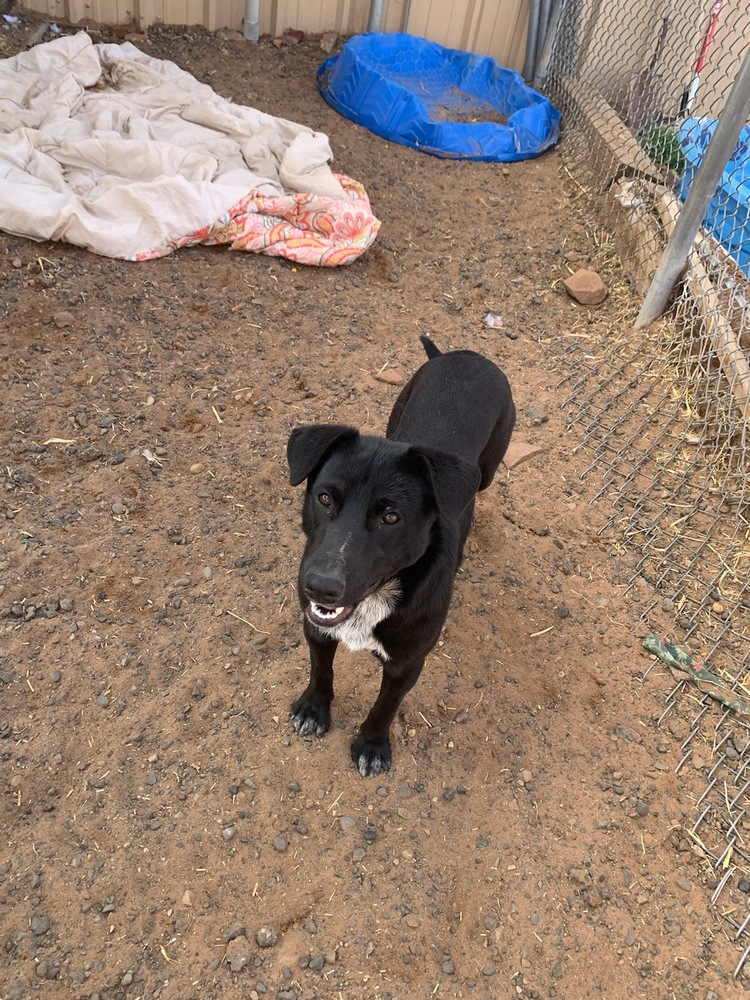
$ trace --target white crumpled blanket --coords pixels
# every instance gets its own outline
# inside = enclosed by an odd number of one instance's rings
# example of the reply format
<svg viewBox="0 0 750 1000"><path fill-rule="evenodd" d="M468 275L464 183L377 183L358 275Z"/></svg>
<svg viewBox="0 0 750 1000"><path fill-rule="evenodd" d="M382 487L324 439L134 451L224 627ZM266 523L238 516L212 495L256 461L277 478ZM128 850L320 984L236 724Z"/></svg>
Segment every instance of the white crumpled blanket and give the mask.
<svg viewBox="0 0 750 1000"><path fill-rule="evenodd" d="M379 227L363 188L352 179L332 173L329 137L305 127L223 99L173 63L151 58L130 43L94 45L85 31L46 43L0 62L0 230L37 240L64 240L114 258L147 259L189 244L228 242L233 248L282 255L308 264L345 264L361 254L374 239Z"/></svg>

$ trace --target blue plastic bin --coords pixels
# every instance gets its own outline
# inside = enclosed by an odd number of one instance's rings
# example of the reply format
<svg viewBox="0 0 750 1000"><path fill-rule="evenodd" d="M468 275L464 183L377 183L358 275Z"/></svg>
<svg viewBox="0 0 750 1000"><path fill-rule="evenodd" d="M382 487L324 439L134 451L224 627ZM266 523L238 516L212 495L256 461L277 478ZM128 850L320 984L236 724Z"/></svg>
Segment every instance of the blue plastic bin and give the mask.
<svg viewBox="0 0 750 1000"><path fill-rule="evenodd" d="M728 162L719 185L704 218L704 227L735 259L746 276L750 279L750 126L745 126ZM678 134L679 141L686 160L686 167L681 177L678 194L682 201L686 198L692 181L718 123L714 119L693 117L686 120L680 128Z"/></svg>
<svg viewBox="0 0 750 1000"><path fill-rule="evenodd" d="M532 158L557 143L560 131L560 112L543 96L527 86L518 72L502 67L491 58L445 47L410 34L368 34L350 38L340 53L326 60L318 69L318 85L324 99L341 113L384 138L440 157L509 162Z"/></svg>

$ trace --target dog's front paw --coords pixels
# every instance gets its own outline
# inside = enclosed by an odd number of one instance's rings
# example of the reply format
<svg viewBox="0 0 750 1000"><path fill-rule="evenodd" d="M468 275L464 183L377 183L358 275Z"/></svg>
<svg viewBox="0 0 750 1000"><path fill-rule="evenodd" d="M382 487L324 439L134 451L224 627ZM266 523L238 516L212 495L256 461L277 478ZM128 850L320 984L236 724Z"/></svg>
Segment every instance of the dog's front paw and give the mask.
<svg viewBox="0 0 750 1000"><path fill-rule="evenodd" d="M329 729L331 720L329 707L311 701L305 692L291 705L291 717L294 728L300 736L312 734L317 735L324 735Z"/></svg>
<svg viewBox="0 0 750 1000"><path fill-rule="evenodd" d="M387 739L383 742L373 743L360 735L354 741L351 748L352 759L360 774L364 777L374 777L390 769L391 763L391 751L390 744Z"/></svg>

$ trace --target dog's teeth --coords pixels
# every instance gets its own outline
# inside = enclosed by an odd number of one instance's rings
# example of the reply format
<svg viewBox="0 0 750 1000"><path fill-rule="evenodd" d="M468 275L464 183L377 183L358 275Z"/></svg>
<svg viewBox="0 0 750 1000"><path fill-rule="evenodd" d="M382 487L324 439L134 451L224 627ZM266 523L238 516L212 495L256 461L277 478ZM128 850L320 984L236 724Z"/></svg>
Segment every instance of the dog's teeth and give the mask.
<svg viewBox="0 0 750 1000"><path fill-rule="evenodd" d="M338 616L344 611L344 607L332 608L325 607L312 603L311 606L313 613L322 618L333 618Z"/></svg>

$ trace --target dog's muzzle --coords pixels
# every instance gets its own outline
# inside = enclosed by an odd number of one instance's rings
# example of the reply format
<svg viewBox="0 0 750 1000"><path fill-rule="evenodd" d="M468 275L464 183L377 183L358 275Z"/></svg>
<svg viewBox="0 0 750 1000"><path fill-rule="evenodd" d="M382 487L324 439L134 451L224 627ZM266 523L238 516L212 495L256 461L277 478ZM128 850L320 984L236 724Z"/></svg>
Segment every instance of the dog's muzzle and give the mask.
<svg viewBox="0 0 750 1000"><path fill-rule="evenodd" d="M380 579L368 588L359 600L351 605L336 607L326 606L310 600L305 609L305 613L312 624L319 628L332 628L347 620L358 606L368 597L374 593L381 587L384 580Z"/></svg>

